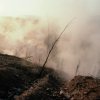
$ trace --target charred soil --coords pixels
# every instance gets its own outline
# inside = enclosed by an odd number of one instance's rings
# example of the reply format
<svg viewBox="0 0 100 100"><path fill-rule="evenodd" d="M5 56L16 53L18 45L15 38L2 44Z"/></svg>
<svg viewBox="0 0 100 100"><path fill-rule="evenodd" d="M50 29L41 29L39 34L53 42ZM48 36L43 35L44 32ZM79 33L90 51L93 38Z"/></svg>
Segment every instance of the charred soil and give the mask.
<svg viewBox="0 0 100 100"><path fill-rule="evenodd" d="M41 73L42 66L37 65L20 58L14 56L4 55L5 54L0 54L0 100L100 100L100 80L89 76L76 76L70 81L69 82L63 78L60 71L49 68L45 68L44 72L41 77L39 77L40 71ZM67 78L67 75L66 76Z"/></svg>

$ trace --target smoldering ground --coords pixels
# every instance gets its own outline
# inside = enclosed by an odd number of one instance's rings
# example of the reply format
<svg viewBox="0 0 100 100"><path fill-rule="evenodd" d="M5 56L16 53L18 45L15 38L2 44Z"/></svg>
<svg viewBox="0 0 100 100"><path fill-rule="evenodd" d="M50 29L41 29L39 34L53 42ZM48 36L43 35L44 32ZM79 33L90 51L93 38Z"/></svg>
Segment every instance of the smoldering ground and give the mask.
<svg viewBox="0 0 100 100"><path fill-rule="evenodd" d="M77 19L73 22L72 23L63 34L60 39L57 43L50 56L46 65L47 66L55 68L53 69L58 69L67 73L70 78L74 76L78 64L79 64L79 68L78 69L77 74L84 75L91 75L95 77L100 77L100 59L100 55L99 57L100 51L99 41L100 39L100 32L99 28L100 24L100 20L98 16L92 16L91 18L89 17L85 18ZM9 17L3 17L5 18L1 18L0 25L1 30L0 31L0 49L1 53L13 55L24 58L34 63L39 63L37 64L43 65L43 64L52 45L57 38L64 27L60 27L59 23L56 23L56 21L49 21L49 23L46 21L39 18L31 17L24 17L20 18L20 17L15 18Z"/></svg>

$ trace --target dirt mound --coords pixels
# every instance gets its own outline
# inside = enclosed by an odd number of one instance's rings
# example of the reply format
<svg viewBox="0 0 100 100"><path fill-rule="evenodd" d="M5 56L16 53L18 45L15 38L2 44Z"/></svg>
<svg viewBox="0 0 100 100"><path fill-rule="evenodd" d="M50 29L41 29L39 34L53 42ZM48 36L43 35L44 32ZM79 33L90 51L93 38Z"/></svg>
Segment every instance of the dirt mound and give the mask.
<svg viewBox="0 0 100 100"><path fill-rule="evenodd" d="M69 96L70 100L100 100L100 79L96 79L92 77L88 76L75 76L68 84L66 95Z"/></svg>
<svg viewBox="0 0 100 100"><path fill-rule="evenodd" d="M98 79L88 76L75 76L72 80L68 82L63 78L62 77L63 74L57 70L55 71L54 69L46 68L45 68L44 72L41 77L38 77L40 74L42 67L38 65L34 65L31 63L23 59L13 56L6 55L0 54L0 100L100 100L100 79ZM66 76L67 78L67 75Z"/></svg>
<svg viewBox="0 0 100 100"><path fill-rule="evenodd" d="M64 82L63 78L61 78L58 72L52 69L48 68L46 68L44 72L40 78L38 78L39 75L41 70L41 66L37 65L33 65L33 64L23 59L12 56L0 54L0 100L47 100L48 97L48 100L67 100L67 97L63 96L65 95L60 95L60 88Z"/></svg>

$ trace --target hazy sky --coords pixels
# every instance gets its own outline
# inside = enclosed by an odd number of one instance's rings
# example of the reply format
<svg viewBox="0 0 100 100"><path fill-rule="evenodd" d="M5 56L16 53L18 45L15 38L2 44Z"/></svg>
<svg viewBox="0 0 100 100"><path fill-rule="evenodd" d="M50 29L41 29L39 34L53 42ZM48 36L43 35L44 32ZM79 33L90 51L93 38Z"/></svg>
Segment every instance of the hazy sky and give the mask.
<svg viewBox="0 0 100 100"><path fill-rule="evenodd" d="M100 8L99 6L100 4L100 0L0 0L0 16L19 16L28 15L39 16L43 18L47 18L47 17L51 18L54 17L58 19L60 20L58 21L63 21L72 19L74 17L80 17L84 15L94 15L95 12L97 14Z"/></svg>

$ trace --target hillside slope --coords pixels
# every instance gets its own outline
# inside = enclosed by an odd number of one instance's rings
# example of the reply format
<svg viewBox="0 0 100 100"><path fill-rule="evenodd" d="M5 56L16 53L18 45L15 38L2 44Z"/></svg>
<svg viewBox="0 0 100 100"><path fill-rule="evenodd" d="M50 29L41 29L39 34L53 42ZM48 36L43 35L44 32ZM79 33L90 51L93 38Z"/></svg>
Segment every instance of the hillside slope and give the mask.
<svg viewBox="0 0 100 100"><path fill-rule="evenodd" d="M64 82L63 78L61 78L58 72L53 70L54 69L46 68L42 76L40 77L38 77L41 70L41 66L37 65L33 65L33 64L23 59L13 56L8 55L0 54L0 99L7 100L40 100L47 100L47 97L49 100L53 100L58 99L56 100L61 100L61 98L65 98L63 99L66 100L68 99L64 96L60 95L58 97L58 94L53 96L53 93L57 93L55 92L60 91L59 88L63 83ZM32 88L34 89L31 89Z"/></svg>
<svg viewBox="0 0 100 100"><path fill-rule="evenodd" d="M8 55L0 54L0 100L100 100L100 79L97 79L90 76L76 76L71 80L69 82L62 77L63 75L67 77L67 75L60 71L49 68L45 68L44 72L40 78L39 75L42 67L38 65L32 63L20 58L13 56Z"/></svg>

